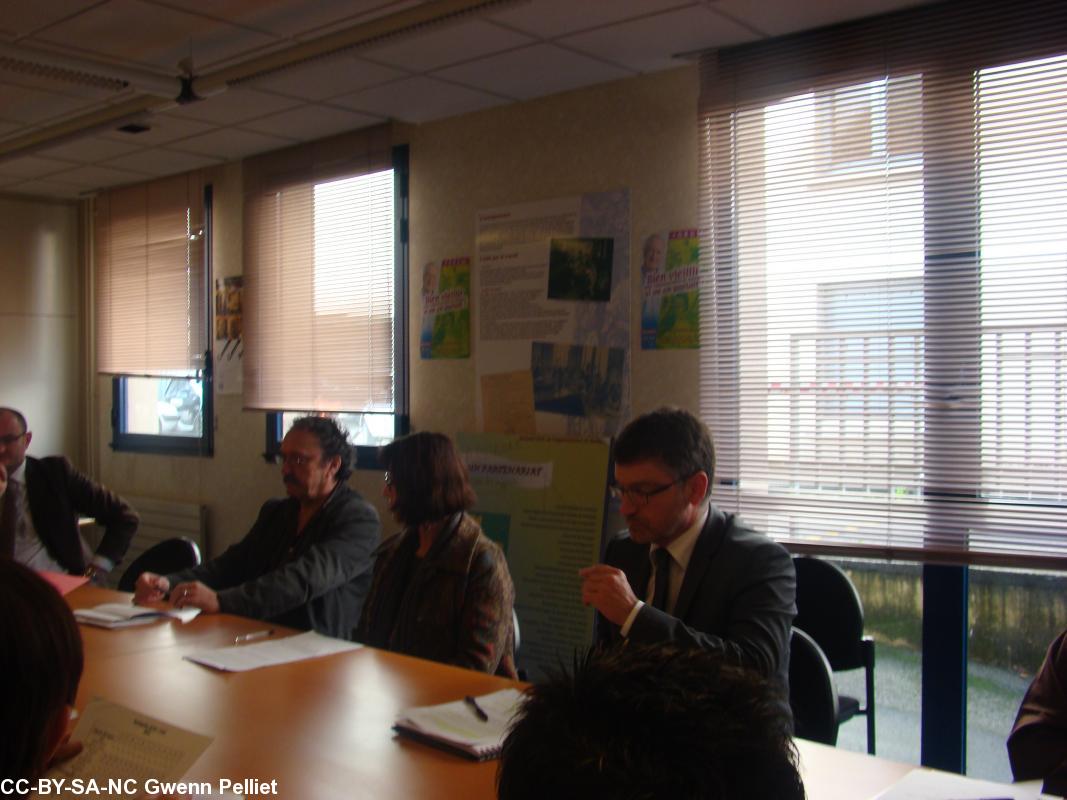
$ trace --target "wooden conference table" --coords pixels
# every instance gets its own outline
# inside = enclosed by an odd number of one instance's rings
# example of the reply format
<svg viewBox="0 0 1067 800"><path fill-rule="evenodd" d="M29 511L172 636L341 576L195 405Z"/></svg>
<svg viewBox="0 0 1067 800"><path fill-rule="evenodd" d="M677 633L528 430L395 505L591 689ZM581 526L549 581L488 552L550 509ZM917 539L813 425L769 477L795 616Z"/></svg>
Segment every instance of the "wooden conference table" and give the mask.
<svg viewBox="0 0 1067 800"><path fill-rule="evenodd" d="M77 700L79 710L95 695L215 739L185 777L190 781L245 780L278 781L279 797L300 800L343 798L458 798L478 800L494 798L497 761L474 763L396 736L390 728L399 711L412 706L436 704L520 684L501 678L369 648L322 658L239 673L220 672L181 659L184 652L233 644L234 637L267 628L263 622L222 614L201 616L186 625L169 621L114 631L81 625L87 660ZM798 740L808 797L812 800L856 800L873 796L911 770L911 766ZM129 600L130 595L84 585L66 597L73 608ZM276 637L291 632L277 627Z"/></svg>

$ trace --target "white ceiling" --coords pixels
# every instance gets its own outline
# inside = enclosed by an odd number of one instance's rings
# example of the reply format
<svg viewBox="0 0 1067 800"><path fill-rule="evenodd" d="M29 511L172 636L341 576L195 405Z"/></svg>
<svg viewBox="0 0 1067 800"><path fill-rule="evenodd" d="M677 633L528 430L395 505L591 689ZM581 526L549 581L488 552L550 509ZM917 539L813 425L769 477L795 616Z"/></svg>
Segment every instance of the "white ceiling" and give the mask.
<svg viewBox="0 0 1067 800"><path fill-rule="evenodd" d="M336 35L361 36L365 28L464 0L4 0L0 26L0 79L0 192L71 199L98 189L210 165L394 119L418 123L677 66L677 54L748 42L915 5L924 0L516 0L365 44L249 80L228 80L249 74L257 60L276 53L292 62L294 49ZM163 85L153 96L134 86L85 86L38 70L12 69L12 56L22 61L33 51L69 58L91 75L113 73ZM196 103L177 105L179 61L192 60L195 90L217 92ZM115 129L134 118L151 128L131 135Z"/></svg>

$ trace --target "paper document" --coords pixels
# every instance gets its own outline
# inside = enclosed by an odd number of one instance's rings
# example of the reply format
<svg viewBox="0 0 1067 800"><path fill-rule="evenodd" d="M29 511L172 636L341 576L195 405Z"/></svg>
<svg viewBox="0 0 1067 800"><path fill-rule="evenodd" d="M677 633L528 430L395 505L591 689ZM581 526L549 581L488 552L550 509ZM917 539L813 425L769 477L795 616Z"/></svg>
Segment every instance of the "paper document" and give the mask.
<svg viewBox="0 0 1067 800"><path fill-rule="evenodd" d="M192 621L202 610L195 607L173 608L153 608L121 603L107 603L87 609L74 609L74 616L80 622L108 628L119 628L147 624L163 618L173 618L185 623Z"/></svg>
<svg viewBox="0 0 1067 800"><path fill-rule="evenodd" d="M194 652L183 656L188 660L221 670L238 672L274 665L300 661L360 649L362 644L332 638L313 632L307 632L295 636L249 645L225 647Z"/></svg>
<svg viewBox="0 0 1067 800"><path fill-rule="evenodd" d="M917 768L888 789L876 796L873 800L992 800L1034 800L1051 796L1040 794L1040 786L996 783L968 778L957 774L922 768Z"/></svg>
<svg viewBox="0 0 1067 800"><path fill-rule="evenodd" d="M412 708L402 712L393 727L399 733L471 758L480 759L496 757L499 753L509 726L523 698L523 693L513 687L493 693L433 706ZM484 712L485 720L479 712Z"/></svg>
<svg viewBox="0 0 1067 800"><path fill-rule="evenodd" d="M105 786L109 779L136 781L137 787L144 786L146 780L175 781L182 777L210 744L213 738L193 733L111 702L97 698L89 703L78 722L71 738L83 742L83 749L80 754L49 771L47 777L57 779L81 779L86 785L91 778Z"/></svg>

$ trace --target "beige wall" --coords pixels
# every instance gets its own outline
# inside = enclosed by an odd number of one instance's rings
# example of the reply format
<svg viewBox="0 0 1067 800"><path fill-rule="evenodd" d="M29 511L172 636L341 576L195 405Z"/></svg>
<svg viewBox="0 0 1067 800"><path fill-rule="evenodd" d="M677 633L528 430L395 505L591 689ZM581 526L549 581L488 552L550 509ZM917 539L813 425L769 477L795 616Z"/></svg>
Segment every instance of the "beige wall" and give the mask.
<svg viewBox="0 0 1067 800"><path fill-rule="evenodd" d="M84 397L81 355L78 345L82 317L78 240L78 210L76 204L0 196L0 240L4 243L0 274L0 405L15 407L25 413L33 433L30 455L66 454L83 467L85 454L81 439Z"/></svg>
<svg viewBox="0 0 1067 800"><path fill-rule="evenodd" d="M697 68L687 67L414 127L397 128L411 148L411 264L456 255L473 254L476 210L487 207L622 188L631 190L631 253L639 253L643 237L654 230L695 226L697 186ZM212 554L245 534L263 500L282 492L277 469L263 463L264 414L242 411L240 396L216 396L216 457L208 459L113 453L109 447L110 379L96 379L96 440L101 479L120 493L197 502L208 506ZM413 426L453 433L474 427L474 372L472 360L422 362L418 356L419 285L411 282L411 394ZM633 348L632 403L637 412L665 402L697 406L696 351L641 352L639 342L639 270L632 268L631 344ZM241 167L231 163L209 176L214 188L214 275L218 277L241 273ZM380 474L364 470L351 482L386 515L379 495Z"/></svg>

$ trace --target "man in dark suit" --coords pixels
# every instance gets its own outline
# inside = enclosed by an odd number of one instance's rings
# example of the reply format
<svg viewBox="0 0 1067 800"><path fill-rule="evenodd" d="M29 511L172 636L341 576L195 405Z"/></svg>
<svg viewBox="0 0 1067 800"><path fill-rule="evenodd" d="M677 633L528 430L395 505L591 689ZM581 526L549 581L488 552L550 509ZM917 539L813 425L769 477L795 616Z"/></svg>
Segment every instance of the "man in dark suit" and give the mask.
<svg viewBox="0 0 1067 800"><path fill-rule="evenodd" d="M80 473L63 457L34 458L25 456L32 437L24 416L15 409L0 407L0 492L3 496L0 512L0 551L37 570L84 574L98 582L123 558L138 527L139 517L120 497ZM78 515L93 517L105 530L105 534L95 554L87 558L78 527Z"/></svg>
<svg viewBox="0 0 1067 800"><path fill-rule="evenodd" d="M609 542L604 563L581 570L583 602L598 609L598 639L604 643L623 638L640 642L663 641L722 653L729 663L748 667L788 688L788 653L791 623L795 613L795 573L789 553L781 546L710 503L711 482L714 474L714 450L709 432L702 422L685 410L663 408L632 420L617 438L614 451L615 493L629 528Z"/></svg>

